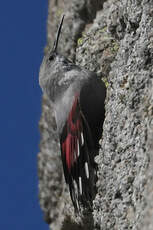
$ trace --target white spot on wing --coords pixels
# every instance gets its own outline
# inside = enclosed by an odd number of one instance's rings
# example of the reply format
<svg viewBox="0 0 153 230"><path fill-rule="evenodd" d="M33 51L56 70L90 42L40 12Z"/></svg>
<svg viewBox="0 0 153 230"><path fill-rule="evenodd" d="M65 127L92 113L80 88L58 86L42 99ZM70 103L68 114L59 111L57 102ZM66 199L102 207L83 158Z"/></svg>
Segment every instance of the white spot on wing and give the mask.
<svg viewBox="0 0 153 230"><path fill-rule="evenodd" d="M82 196L82 180L80 176L79 178L79 187L80 193Z"/></svg>
<svg viewBox="0 0 153 230"><path fill-rule="evenodd" d="M78 211L79 209L79 204L77 198L76 200L76 204Z"/></svg>
<svg viewBox="0 0 153 230"><path fill-rule="evenodd" d="M85 171L87 179L89 178L89 171L88 164L89 163L85 162Z"/></svg>
<svg viewBox="0 0 153 230"><path fill-rule="evenodd" d="M78 154L78 158L80 155L80 150L79 141L77 141L77 146Z"/></svg>
<svg viewBox="0 0 153 230"><path fill-rule="evenodd" d="M81 144L83 147L84 143L84 139L82 131L81 133Z"/></svg>

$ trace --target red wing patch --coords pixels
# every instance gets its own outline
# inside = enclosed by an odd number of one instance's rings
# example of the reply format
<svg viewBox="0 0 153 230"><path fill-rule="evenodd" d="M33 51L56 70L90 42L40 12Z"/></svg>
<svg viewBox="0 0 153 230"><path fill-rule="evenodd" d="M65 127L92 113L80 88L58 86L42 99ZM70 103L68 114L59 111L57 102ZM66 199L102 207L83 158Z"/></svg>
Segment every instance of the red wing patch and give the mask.
<svg viewBox="0 0 153 230"><path fill-rule="evenodd" d="M67 167L70 173L71 171L71 169L79 156L80 152L79 146L81 137L82 129L82 125L81 116L78 109L78 101L77 97L76 97L71 111L70 111L68 119L66 125L66 130L63 130L66 132L66 136L64 141L62 144L62 154L64 154L65 158Z"/></svg>

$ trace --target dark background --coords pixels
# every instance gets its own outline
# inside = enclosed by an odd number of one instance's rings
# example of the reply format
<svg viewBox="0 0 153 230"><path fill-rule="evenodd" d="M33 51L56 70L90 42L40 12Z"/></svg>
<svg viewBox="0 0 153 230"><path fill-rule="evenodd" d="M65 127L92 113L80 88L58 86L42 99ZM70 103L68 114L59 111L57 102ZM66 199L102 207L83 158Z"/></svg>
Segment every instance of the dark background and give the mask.
<svg viewBox="0 0 153 230"><path fill-rule="evenodd" d="M48 0L32 0L20 1L22 0L6 1L2 0L0 7L0 147L0 230L48 230L48 225L43 222L43 215L40 209L38 195L37 159L37 154L39 150L39 135L38 122L40 118L41 110L41 91L38 82L38 76L40 64L42 60L44 47L46 40L46 27Z"/></svg>

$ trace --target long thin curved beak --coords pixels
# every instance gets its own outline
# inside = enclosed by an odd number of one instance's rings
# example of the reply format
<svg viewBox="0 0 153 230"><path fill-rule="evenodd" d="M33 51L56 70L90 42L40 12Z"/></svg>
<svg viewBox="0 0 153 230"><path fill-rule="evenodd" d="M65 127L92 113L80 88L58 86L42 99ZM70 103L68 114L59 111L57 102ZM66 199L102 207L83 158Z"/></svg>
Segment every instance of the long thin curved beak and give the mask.
<svg viewBox="0 0 153 230"><path fill-rule="evenodd" d="M64 18L65 15L63 15L58 28L56 35L56 39L55 39L53 47L52 52L55 52L57 48L60 34L61 32L62 27Z"/></svg>

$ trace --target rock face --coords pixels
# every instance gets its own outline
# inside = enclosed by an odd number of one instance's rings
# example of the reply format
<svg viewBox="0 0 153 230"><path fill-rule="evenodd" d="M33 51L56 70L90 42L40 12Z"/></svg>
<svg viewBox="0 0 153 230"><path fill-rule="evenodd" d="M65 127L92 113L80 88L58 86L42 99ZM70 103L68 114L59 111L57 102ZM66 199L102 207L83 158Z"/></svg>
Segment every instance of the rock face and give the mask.
<svg viewBox="0 0 153 230"><path fill-rule="evenodd" d="M111 0L104 1L96 0L55 0L57 1L50 0L49 5L48 28L48 45L54 40L57 24L63 12L66 14L59 48L62 53L77 63L97 73L104 78L107 86L106 113L100 151L99 155L95 159L99 166L97 187L98 191L97 195L94 201L94 209L93 213L85 213L78 217L74 216L73 209L63 176L58 140L54 131L56 127L50 104L47 98L43 97L42 106L42 115L40 123L41 140L38 161L39 189L40 204L44 212L45 219L50 225L52 230L79 229L115 230L122 229L130 229L153 230L153 0Z"/></svg>

